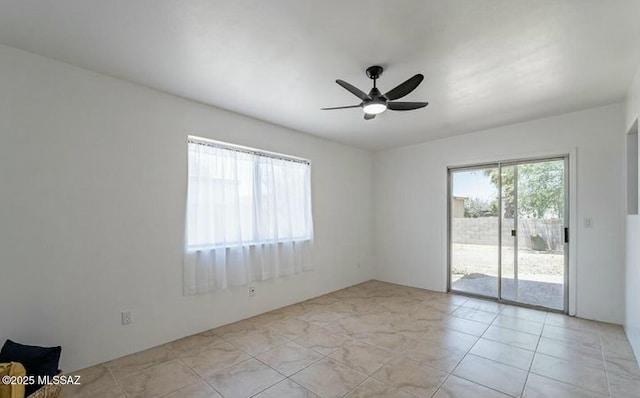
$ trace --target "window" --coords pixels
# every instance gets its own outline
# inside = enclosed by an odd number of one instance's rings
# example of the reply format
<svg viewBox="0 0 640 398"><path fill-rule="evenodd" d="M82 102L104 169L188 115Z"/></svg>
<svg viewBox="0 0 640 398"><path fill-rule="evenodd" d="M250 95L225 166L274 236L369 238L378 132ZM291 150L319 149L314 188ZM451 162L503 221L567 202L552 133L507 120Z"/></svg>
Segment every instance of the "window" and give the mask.
<svg viewBox="0 0 640 398"><path fill-rule="evenodd" d="M187 265L196 260L205 263L201 266L209 277L216 272L217 262L247 276L234 282L223 275L213 281L213 285L243 284L251 280L261 280L297 272L308 262L308 256L313 235L310 187L310 165L308 161L190 137L188 144L188 180L186 246Z"/></svg>

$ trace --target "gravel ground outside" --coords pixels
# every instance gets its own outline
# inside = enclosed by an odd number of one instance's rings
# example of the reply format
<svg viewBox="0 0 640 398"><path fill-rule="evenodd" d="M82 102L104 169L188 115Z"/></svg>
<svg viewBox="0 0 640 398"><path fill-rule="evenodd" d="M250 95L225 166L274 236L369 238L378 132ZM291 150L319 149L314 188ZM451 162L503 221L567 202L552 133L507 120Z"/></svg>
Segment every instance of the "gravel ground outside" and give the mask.
<svg viewBox="0 0 640 398"><path fill-rule="evenodd" d="M465 275L480 274L491 276L497 276L498 252L498 246L484 245L464 244L454 243L452 249L452 256L451 260L452 270L452 283ZM522 280L557 283L564 283L564 253L555 251L536 251L529 249L519 249L518 254L518 279ZM513 278L514 249L510 247L503 247L502 267L504 277Z"/></svg>

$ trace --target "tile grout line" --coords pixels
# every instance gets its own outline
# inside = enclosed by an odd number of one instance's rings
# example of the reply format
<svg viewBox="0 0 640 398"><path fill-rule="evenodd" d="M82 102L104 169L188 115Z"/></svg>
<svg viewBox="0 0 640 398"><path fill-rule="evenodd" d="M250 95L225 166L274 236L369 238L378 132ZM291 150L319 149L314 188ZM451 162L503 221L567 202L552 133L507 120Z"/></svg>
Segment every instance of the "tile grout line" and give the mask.
<svg viewBox="0 0 640 398"><path fill-rule="evenodd" d="M124 388L120 382L120 381L113 373L110 368L106 365L104 365L107 370L120 389L122 394L127 398L128 396Z"/></svg>
<svg viewBox="0 0 640 398"><path fill-rule="evenodd" d="M435 395L449 379L452 376L457 377L470 382L492 390L497 392L501 394L505 394L504 393L493 388L476 382L468 379L464 377L453 374L455 370L469 354L474 355L471 351L478 343L482 337L480 335L474 343L466 352L462 357L456 364L450 372L448 372L447 376L443 382L439 386L437 390L433 393L431 397L435 396ZM491 359L485 358L483 358L489 360ZM501 362L493 361L499 363Z"/></svg>
<svg viewBox="0 0 640 398"><path fill-rule="evenodd" d="M458 363L454 369L452 370L450 374L473 383L480 385L484 387L498 392L506 395L510 395L494 388L468 379L464 377L453 374L455 370L465 358L469 355L473 355L498 364L510 367L515 369L524 370L513 366L509 365L498 361L473 354L471 351L481 339L485 338L484 339L498 343L504 344L511 347L518 348L522 348L507 343L501 342L486 338L483 333L465 355ZM527 370L527 374L525 378L521 392L519 396L522 396L525 388L529 373ZM538 344L541 337L541 333L538 337L538 342L536 345L536 350ZM533 361L533 357L531 363L529 369L531 368ZM495 326L493 323L488 326ZM500 311L502 312L506 306ZM530 352L530 350L525 350ZM534 355L535 357L535 350Z"/></svg>
<svg viewBox="0 0 640 398"><path fill-rule="evenodd" d="M530 371L529 373L533 373L533 374L541 377L550 379L562 384L570 386L579 390L583 390L592 394L602 395L601 392L595 390L584 386L575 384L571 382L557 378L554 374L554 376L545 375ZM539 353L536 349L536 356L538 355L545 356L562 361L570 362L570 360L543 353ZM588 368L594 370L602 370L604 369L588 366L583 366L584 368ZM549 326L558 328L569 329L575 331L578 329L564 328L560 326L550 325ZM556 341L564 342L563 340L553 339L548 337L544 337ZM605 373L606 376L606 370ZM606 387L609 388L609 386Z"/></svg>
<svg viewBox="0 0 640 398"><path fill-rule="evenodd" d="M183 358L178 357L178 360L182 362L184 366L186 366L195 376L201 380L210 387L217 393L222 397L224 398L224 397L220 391L219 391L193 369L185 363L182 359ZM163 395L163 397L167 395L172 393L173 392L169 392L168 394ZM176 390L177 391L180 389Z"/></svg>
<svg viewBox="0 0 640 398"><path fill-rule="evenodd" d="M472 380L468 379L468 378L451 373L450 376L453 376L464 380L482 387L496 392L503 395L510 397L514 397L513 395L503 392L492 387L490 387ZM500 362L493 361L494 362L498 363ZM493 360L487 359L491 361Z"/></svg>
<svg viewBox="0 0 640 398"><path fill-rule="evenodd" d="M542 336L543 331L544 333L544 327L545 325L543 323L543 328L541 331L537 341L535 351L534 349L534 354L528 369L527 372L524 383L521 390L520 397L522 397L526 388L529 376L531 374L531 370L534 362L536 358L536 356L540 343ZM546 322L546 318L545 316L545 320Z"/></svg>
<svg viewBox="0 0 640 398"><path fill-rule="evenodd" d="M449 379L453 374L452 373L448 373L446 377L443 381L434 392L433 394L432 392L431 398L432 398L440 391L442 387ZM459 361L457 365L456 363L456 368L459 363Z"/></svg>
<svg viewBox="0 0 640 398"><path fill-rule="evenodd" d="M447 376L446 377L431 396L431 397L435 396L435 395L449 379L452 375L455 377L460 377L452 374L455 370L471 351L476 344L480 341L481 337L477 337L477 339L474 343L456 363L454 367L452 368L450 372L447 372Z"/></svg>
<svg viewBox="0 0 640 398"><path fill-rule="evenodd" d="M601 353L604 367L606 382L607 380L607 390L609 394L609 397L613 396L612 395L608 368L607 370L607 365L606 356L604 352L604 346L601 333L599 329L599 333L600 349Z"/></svg>
<svg viewBox="0 0 640 398"><path fill-rule="evenodd" d="M341 396L341 398L347 397L347 395L348 395L359 387L363 384L368 380L369 380L370 376L367 375L364 380L359 383L351 389Z"/></svg>
<svg viewBox="0 0 640 398"><path fill-rule="evenodd" d="M325 355L316 351L301 345L295 341L303 336L296 337L294 340L275 332L271 331L270 332L286 339L288 341L278 346L269 348L269 349L253 355L245 351L232 342L219 335L217 336L224 340L249 356L249 358L245 360L229 366L216 372L216 374L231 367L247 361L253 359L268 367L270 369L283 376L283 378L275 383L268 386L262 390L251 396L252 397L261 393L285 380L289 380L298 385L300 385L290 378L293 375L305 369L326 358L326 355L306 366L300 369L291 375L287 376L268 364L256 357L257 356L276 349L282 348L283 346L292 342L297 344L320 355ZM211 386L214 390L224 397L215 387ZM257 326L266 330L270 330L262 326ZM304 386L300 386L308 391ZM268 322L267 325L273 322Z"/></svg>

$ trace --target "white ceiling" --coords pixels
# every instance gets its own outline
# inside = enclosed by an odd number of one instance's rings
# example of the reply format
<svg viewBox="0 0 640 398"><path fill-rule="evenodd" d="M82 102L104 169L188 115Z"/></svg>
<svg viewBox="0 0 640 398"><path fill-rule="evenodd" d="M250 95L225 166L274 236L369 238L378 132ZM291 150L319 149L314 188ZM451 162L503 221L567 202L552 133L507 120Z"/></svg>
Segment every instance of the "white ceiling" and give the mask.
<svg viewBox="0 0 640 398"><path fill-rule="evenodd" d="M302 131L368 149L379 149L414 143L622 100L640 59L640 0L396 0L253 0L14 0L0 0L0 42L161 90ZM319 111L321 107L358 104L359 100L333 82L339 77L368 92L372 82L363 74L366 67L378 63L386 68L378 84L384 93L417 72L426 75L421 86L402 100L431 102L427 108L410 112L386 112L370 122L363 120L361 109Z"/></svg>

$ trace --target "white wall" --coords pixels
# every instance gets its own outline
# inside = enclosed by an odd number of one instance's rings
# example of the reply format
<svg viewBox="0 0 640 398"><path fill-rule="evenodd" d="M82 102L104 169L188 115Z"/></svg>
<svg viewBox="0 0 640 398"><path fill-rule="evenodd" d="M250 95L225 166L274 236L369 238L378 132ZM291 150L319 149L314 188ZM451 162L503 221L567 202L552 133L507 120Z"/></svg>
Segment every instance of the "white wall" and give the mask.
<svg viewBox="0 0 640 398"><path fill-rule="evenodd" d="M577 251L573 259L577 265L575 275L576 314L581 317L618 323L622 323L624 316L624 220L623 211L624 139L621 135L624 119L622 105L617 104L533 121L376 153L374 162L376 279L440 291L446 290L447 255L446 230L447 167L481 162L561 154L574 152L577 164L576 205L577 230L572 233ZM593 229L584 229L582 222L584 217L593 217Z"/></svg>
<svg viewBox="0 0 640 398"><path fill-rule="evenodd" d="M62 367L66 370L77 369L370 279L372 275L372 154L163 93L0 45L0 339L10 338L27 344L63 345ZM257 298L249 298L246 287L193 297L182 296L182 249L186 192L186 137L190 134L311 159L312 167L313 210L315 226L315 271L272 282L257 284ZM132 310L133 325L120 326L120 311Z"/></svg>
<svg viewBox="0 0 640 398"><path fill-rule="evenodd" d="M640 216L636 215L626 215L626 270L625 274L626 292L625 300L626 308L624 324L627 335L634 349L640 365L640 242ZM640 66L636 72L635 77L629 89L627 97L625 118L626 122L623 132L628 133L637 120L640 113Z"/></svg>

